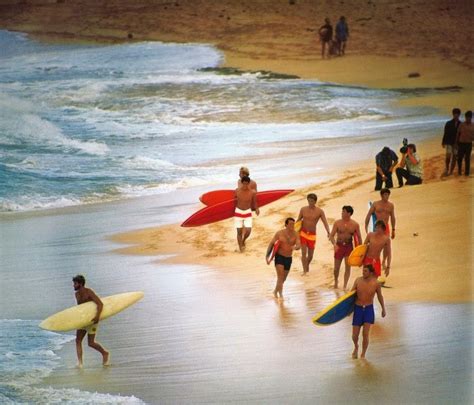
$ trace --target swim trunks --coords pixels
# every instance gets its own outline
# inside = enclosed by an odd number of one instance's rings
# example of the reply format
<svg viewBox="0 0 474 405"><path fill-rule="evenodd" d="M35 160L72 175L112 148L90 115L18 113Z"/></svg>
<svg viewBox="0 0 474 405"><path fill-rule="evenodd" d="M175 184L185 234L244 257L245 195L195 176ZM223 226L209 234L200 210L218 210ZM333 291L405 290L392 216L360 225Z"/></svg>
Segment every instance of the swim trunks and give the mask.
<svg viewBox="0 0 474 405"><path fill-rule="evenodd" d="M300 237L301 245L305 245L306 246L310 249L314 249L315 248L316 240L316 234L312 232L310 232L304 229L301 229L300 233Z"/></svg>
<svg viewBox="0 0 474 405"><path fill-rule="evenodd" d="M375 274L377 277L381 276L381 263L380 258L374 259L375 258L365 257L363 261L363 265L371 264L374 268L375 272Z"/></svg>
<svg viewBox="0 0 474 405"><path fill-rule="evenodd" d="M81 330L85 330L89 335L93 335L97 334L98 328L98 323L94 323L96 324L93 324L84 328L79 329Z"/></svg>
<svg viewBox="0 0 474 405"><path fill-rule="evenodd" d="M348 257L352 251L353 250L353 246L352 242L347 242L349 243L343 242L337 242L336 244L337 248L334 254L334 258L338 260L342 260L344 257Z"/></svg>
<svg viewBox="0 0 474 405"><path fill-rule="evenodd" d="M236 207L234 215L234 220L235 228L237 229L245 227L246 228L251 228L252 226L252 211L250 208L246 210L242 210Z"/></svg>
<svg viewBox="0 0 474 405"><path fill-rule="evenodd" d="M375 318L374 307L371 303L371 305L361 306L356 304L354 308L354 311L352 325L355 326L361 326L365 323L374 324Z"/></svg>
<svg viewBox="0 0 474 405"><path fill-rule="evenodd" d="M289 271L291 267L292 261L292 257L288 257L280 255L281 254L276 253L274 260L275 260L275 265L283 265L285 271Z"/></svg>

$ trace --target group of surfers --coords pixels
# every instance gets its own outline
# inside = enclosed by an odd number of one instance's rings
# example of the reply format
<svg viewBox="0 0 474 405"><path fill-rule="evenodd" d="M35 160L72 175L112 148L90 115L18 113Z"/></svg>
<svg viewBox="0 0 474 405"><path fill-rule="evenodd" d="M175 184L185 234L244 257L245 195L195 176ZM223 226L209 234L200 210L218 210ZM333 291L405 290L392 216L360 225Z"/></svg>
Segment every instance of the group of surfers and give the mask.
<svg viewBox="0 0 474 405"><path fill-rule="evenodd" d="M349 204L342 207L341 218L335 221L331 231L323 209L317 206L317 195L311 192L307 197L308 205L301 208L296 221L293 217L286 218L284 228L276 232L269 243L266 253L267 258L278 241L278 249L274 257L275 268L277 277L276 284L273 294L276 299L283 300L283 286L291 269L293 251L301 249L301 258L304 276L308 274L313 257L317 238L316 230L319 219L323 223L329 240L334 247L334 288L338 288L339 273L343 260L345 264L343 287L346 291L351 269L348 260L351 251L362 242L360 226L352 217L354 210ZM368 345L370 327L374 322L373 300L376 294L382 308L382 318L386 312L381 289L383 269L386 277L390 274L391 256L391 239L395 238L395 229L396 221L394 204L389 201L390 190L386 188L380 191L381 198L370 206L365 219L365 227L366 237L363 243L368 246L363 262L362 276L356 279L352 288L357 296L353 319L353 326L354 358L358 358L358 344L360 329L364 330L361 357L364 358ZM257 196L257 183L249 178L249 169L242 167L239 173L239 178L235 196L235 214L234 219L239 250L243 252L252 227L252 211L259 215ZM376 218L373 231L368 230L372 215ZM300 229L295 229L295 224L298 224Z"/></svg>

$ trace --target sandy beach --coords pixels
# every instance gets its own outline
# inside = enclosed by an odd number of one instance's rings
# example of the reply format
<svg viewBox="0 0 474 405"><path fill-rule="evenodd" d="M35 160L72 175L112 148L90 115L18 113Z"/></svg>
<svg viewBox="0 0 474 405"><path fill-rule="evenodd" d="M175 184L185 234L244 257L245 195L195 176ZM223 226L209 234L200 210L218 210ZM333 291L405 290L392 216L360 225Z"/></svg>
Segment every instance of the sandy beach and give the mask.
<svg viewBox="0 0 474 405"><path fill-rule="evenodd" d="M285 217L296 217L308 193L316 193L331 226L339 218L342 205L352 205L362 230L369 202L380 199L374 190L375 165L372 153L353 163L347 145L333 147L330 164L304 176L324 179L296 189L293 193L261 209L244 253L238 252L232 219L197 228L182 228L178 224L202 205L198 202L199 188L117 202L33 213L9 213L0 217L6 271L1 286L6 319L40 319L71 302L70 271L85 272L98 293L106 295L125 290L145 290L145 300L104 325L100 338L113 352L113 367L103 371L93 353L86 350L86 371L74 370L74 342L61 343L59 366L22 399L75 402L75 390L118 397L85 397L86 402L101 403L343 403L349 400L364 403L472 403L472 315L473 189L472 176L443 176L442 126L416 146L424 164L424 184L392 189L390 200L395 204L397 224L391 272L383 291L389 313L383 321L378 314L367 361L351 361L350 323L347 319L329 328L316 328L310 318L344 292L333 288L333 249L320 222L318 226L318 241L309 276L303 277L299 251L294 254L294 264L285 285L285 300L274 300L275 270L264 262L265 249L275 232L282 228ZM212 44L224 54L221 67L292 74L304 79L381 89L422 89L421 94L395 101L402 108L429 107L449 119L453 107L470 110L474 99L471 12L470 1L401 2L344 0L335 5L305 1L179 1L169 2L0 0L0 28L27 33L45 43L131 43L149 41ZM335 26L338 16L346 15L351 32L346 56L322 61L316 31L327 15ZM258 157L249 162L227 161L228 165L248 165L253 173L258 170ZM284 177L284 185L302 184L297 172ZM42 298L34 288L39 285L56 293ZM349 285L360 275L360 268L353 268ZM307 152L313 144L301 142L301 153ZM269 188L256 177L260 191ZM397 145L410 130L391 142Z"/></svg>

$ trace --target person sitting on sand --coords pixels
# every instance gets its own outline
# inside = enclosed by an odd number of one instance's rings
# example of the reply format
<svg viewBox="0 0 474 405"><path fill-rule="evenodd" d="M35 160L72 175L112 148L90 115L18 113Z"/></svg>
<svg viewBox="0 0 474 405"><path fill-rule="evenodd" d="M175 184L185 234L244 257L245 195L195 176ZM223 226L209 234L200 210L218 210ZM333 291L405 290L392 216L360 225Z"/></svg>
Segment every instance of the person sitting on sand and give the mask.
<svg viewBox="0 0 474 405"><path fill-rule="evenodd" d="M329 238L330 230L325 215L324 211L320 208L316 206L317 198L316 194L311 193L307 195L308 206L301 208L297 221L302 221L300 233L302 256L303 275L307 275L309 271L309 266L313 258L316 241L316 227L319 219L321 219L326 229Z"/></svg>
<svg viewBox="0 0 474 405"><path fill-rule="evenodd" d="M343 206L342 208L341 219L335 221L329 238L334 247L334 288L338 289L338 280L340 268L343 259L345 263L344 284L343 288L346 289L350 277L351 267L348 263L348 258L354 247L355 246L359 245L362 239L361 236L359 224L351 218L354 211L351 206ZM337 233L337 240L333 239Z"/></svg>
<svg viewBox="0 0 474 405"><path fill-rule="evenodd" d="M301 246L300 243L300 239L297 233L294 229L295 221L292 217L285 220L285 228L277 232L276 233L270 242L266 254L266 258L270 255L274 245L278 241L280 242L277 253L276 253L274 258L277 277L276 285L273 294L275 298L283 299L283 285L287 277L291 267L293 250L299 250Z"/></svg>
<svg viewBox="0 0 474 405"><path fill-rule="evenodd" d="M391 239L395 239L395 227L396 221L394 204L388 201L391 193L388 188L385 188L380 191L381 200L374 202L369 209L369 210L365 219L365 229L366 235L368 232L368 226L371 217L375 212L376 220L381 220L385 223L386 227L385 234L390 236L390 232L389 219L390 219L392 230L391 235ZM374 225L374 231L375 229L375 223Z"/></svg>
<svg viewBox="0 0 474 405"><path fill-rule="evenodd" d="M234 216L235 227L237 231L237 239L240 252L245 251L245 243L251 233L252 223L252 210L253 208L258 216L259 214L259 209L257 204L256 191L250 188L250 178L247 176L243 176L241 180L241 186L235 190L235 202L236 204Z"/></svg>
<svg viewBox="0 0 474 405"><path fill-rule="evenodd" d="M445 123L444 134L442 140L442 147L446 149L445 162L446 168L443 176L448 176L452 174L456 165L457 155L456 141L458 128L461 122L460 120L461 110L458 108L453 108L452 113L453 118Z"/></svg>
<svg viewBox="0 0 474 405"><path fill-rule="evenodd" d="M402 155L399 166L396 170L397 180L398 178L399 187L403 187L403 178L407 179L405 185L416 185L422 183L423 173L423 169L421 161L416 152L416 144L409 144L406 146L406 150L403 148L401 149Z"/></svg>
<svg viewBox="0 0 474 405"><path fill-rule="evenodd" d="M377 277L381 277L382 263L385 271L385 276L388 276L390 272L391 256L391 239L386 233L386 226L384 220L377 220L375 226L375 232L368 233L364 242L368 247L366 255L363 261L363 265L369 264L373 266ZM380 261L380 255L383 251L383 262Z"/></svg>
<svg viewBox="0 0 474 405"><path fill-rule="evenodd" d="M323 60L325 58L326 48L327 50L327 57L330 58L330 46L332 41L333 35L333 29L331 24L329 18L325 18L325 24L319 28L318 32L322 46L322 50L321 55Z"/></svg>
<svg viewBox="0 0 474 405"><path fill-rule="evenodd" d="M102 354L104 366L108 366L110 359L110 353L99 343L95 341L95 339L98 329L98 325L101 313L103 308L103 304L99 297L95 294L93 290L85 287L85 278L81 275L77 275L72 279L75 292L76 301L78 305L90 301L94 302L97 306L97 311L96 316L92 319L93 324L83 329L76 330L76 349L78 361L78 368L83 368L83 359L82 342L86 334L88 335L88 346L96 350Z"/></svg>
<svg viewBox="0 0 474 405"><path fill-rule="evenodd" d="M240 188L242 184L242 178L245 176L250 176L249 169L246 167L242 166L239 171L239 179L237 183L237 187ZM253 180L251 178L249 185L249 187L253 190L257 191L257 183Z"/></svg>
<svg viewBox="0 0 474 405"><path fill-rule="evenodd" d="M385 318L386 312L380 283L379 285L374 274L374 268L370 265L364 265L362 273L363 275L355 280L352 291L356 291L356 300L354 310L352 325L352 338L354 345L354 350L351 358L358 359L359 339L360 329L363 328L363 336L361 358L365 358L369 343L369 338L370 328L375 320L373 301L375 293L382 308L381 316Z"/></svg>

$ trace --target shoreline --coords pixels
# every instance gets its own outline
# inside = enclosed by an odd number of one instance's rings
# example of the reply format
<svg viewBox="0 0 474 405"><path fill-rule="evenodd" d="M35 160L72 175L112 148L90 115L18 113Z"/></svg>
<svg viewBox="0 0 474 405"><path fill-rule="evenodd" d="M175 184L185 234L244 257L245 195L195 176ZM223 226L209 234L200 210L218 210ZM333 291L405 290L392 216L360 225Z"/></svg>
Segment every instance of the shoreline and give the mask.
<svg viewBox="0 0 474 405"><path fill-rule="evenodd" d="M404 301L457 303L473 301L469 265L465 271L460 271L464 263L472 263L472 252L468 249L460 249L456 258L449 259L453 246L470 246L472 231L471 227L464 235L456 235L456 230L463 226L462 218L472 217L472 186L472 176L468 178L454 176L440 179L445 161L437 138L420 143L417 147L424 164L424 183L420 186L408 186L392 189L391 200L395 203L397 218L397 236L393 242L394 256L391 275L387 283L395 288L385 291L390 301ZM379 199L379 194L373 191L373 163L369 160L356 166L338 169L331 179L312 186L304 187L262 209L262 214L257 218L245 253L236 253L235 231L232 226L231 219L196 228L181 228L178 224L148 228L112 235L108 239L115 243L127 245L114 250L117 254L150 256L159 255L171 255L158 263L183 264L196 264L211 268L216 272L243 272L242 277L250 278L263 282L273 275L273 266L265 266L263 257L268 242L276 231L282 227L279 223L289 216L296 217L299 210L305 203L305 194L315 191L319 198L318 205L324 209L330 226L339 216L340 206L350 204L355 208L354 218L360 225L364 237L364 222L368 201ZM299 284L299 289L332 289L332 248L324 235L322 225L318 224L319 239L309 277L303 278L296 274L301 271L300 254L294 253L293 267L289 277ZM451 226L445 229L446 218L430 219L430 213L425 208L442 210L444 195L462 195L458 201L457 210L450 218ZM349 287L360 270L353 268ZM451 241L448 245L436 235L442 230L444 239ZM459 278L451 277L446 278L446 274L459 274ZM421 253L413 258L413 248ZM437 251L436 255L429 254L430 250Z"/></svg>

